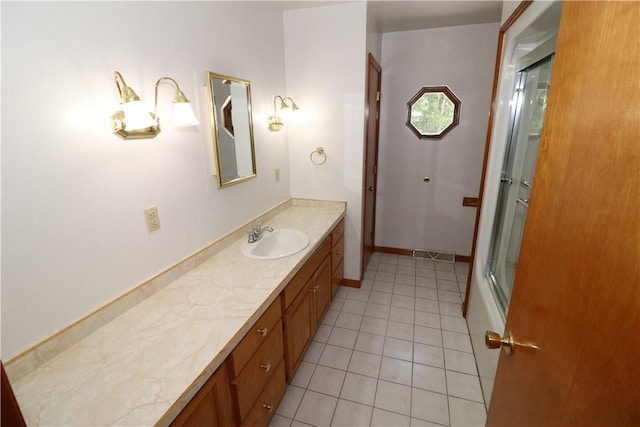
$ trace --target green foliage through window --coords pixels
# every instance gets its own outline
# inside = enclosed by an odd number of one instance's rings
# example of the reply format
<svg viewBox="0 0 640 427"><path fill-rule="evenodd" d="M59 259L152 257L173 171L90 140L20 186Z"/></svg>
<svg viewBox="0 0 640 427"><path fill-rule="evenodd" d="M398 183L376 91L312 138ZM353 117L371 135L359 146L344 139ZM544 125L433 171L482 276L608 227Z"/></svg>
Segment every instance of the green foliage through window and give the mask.
<svg viewBox="0 0 640 427"><path fill-rule="evenodd" d="M408 103L408 111L407 126L415 133L418 138L433 138L440 139L454 127L459 123L459 115L460 101L447 86L438 86L436 87L423 87Z"/></svg>
<svg viewBox="0 0 640 427"><path fill-rule="evenodd" d="M454 110L454 105L452 101L446 97L444 93L440 92L438 93L427 93L422 95L413 105L411 109L411 123L419 130L421 134L430 135L436 135L440 133L453 122Z"/></svg>

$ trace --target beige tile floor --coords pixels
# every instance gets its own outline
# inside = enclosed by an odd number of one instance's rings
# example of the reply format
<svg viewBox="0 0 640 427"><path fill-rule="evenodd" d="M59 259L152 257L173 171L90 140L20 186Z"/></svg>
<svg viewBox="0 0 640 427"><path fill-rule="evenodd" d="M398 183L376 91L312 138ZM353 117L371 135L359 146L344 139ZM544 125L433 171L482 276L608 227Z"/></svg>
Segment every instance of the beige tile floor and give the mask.
<svg viewBox="0 0 640 427"><path fill-rule="evenodd" d="M340 288L272 420L271 426L424 426L432 425L483 426L486 418L483 396L467 326L461 312L468 268L467 264L437 262L395 255L375 253L367 267L361 289Z"/></svg>

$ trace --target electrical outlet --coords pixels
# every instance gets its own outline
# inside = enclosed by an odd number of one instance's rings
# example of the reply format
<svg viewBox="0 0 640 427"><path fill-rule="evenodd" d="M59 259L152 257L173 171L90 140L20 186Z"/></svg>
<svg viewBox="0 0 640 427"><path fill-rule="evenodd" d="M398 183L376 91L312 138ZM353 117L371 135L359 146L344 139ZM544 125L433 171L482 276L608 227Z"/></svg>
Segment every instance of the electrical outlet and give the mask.
<svg viewBox="0 0 640 427"><path fill-rule="evenodd" d="M280 170L281 169L277 168L275 170L275 181L276 183L280 181Z"/></svg>
<svg viewBox="0 0 640 427"><path fill-rule="evenodd" d="M147 230L150 232L160 229L160 221L157 207L153 206L144 210L146 223L147 225Z"/></svg>

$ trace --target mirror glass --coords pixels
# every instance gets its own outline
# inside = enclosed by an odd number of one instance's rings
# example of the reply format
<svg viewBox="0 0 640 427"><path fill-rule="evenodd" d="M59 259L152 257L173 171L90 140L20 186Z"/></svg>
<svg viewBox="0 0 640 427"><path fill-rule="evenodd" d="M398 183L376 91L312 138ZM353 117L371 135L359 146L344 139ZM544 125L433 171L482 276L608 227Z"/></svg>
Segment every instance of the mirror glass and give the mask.
<svg viewBox="0 0 640 427"><path fill-rule="evenodd" d="M434 86L432 87L424 87L407 103L408 109L407 125L419 139L426 139L430 138L439 139L454 128L459 122L460 101L447 86Z"/></svg>
<svg viewBox="0 0 640 427"><path fill-rule="evenodd" d="M256 176L255 157L252 118L250 81L214 73L207 71L207 83L209 98L210 116L212 133L214 162L217 172L218 184L220 188L239 183Z"/></svg>

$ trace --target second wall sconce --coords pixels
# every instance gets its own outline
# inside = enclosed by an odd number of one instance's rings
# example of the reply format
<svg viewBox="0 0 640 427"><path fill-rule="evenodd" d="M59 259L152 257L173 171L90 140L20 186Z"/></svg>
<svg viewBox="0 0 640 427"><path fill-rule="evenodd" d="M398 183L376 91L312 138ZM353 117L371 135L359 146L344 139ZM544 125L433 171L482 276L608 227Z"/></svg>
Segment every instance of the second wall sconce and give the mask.
<svg viewBox="0 0 640 427"><path fill-rule="evenodd" d="M136 93L127 85L119 71L114 71L114 78L121 100L122 110L118 111L111 116L111 120L113 133L124 139L143 139L154 138L161 132L160 125L160 120L157 115L158 95L158 86L163 82L170 82L174 85L176 90L173 102L174 110L173 115L174 127L185 127L194 126L199 124L189 101L179 87L178 83L170 77L162 77L155 83L155 100L153 113L148 111Z"/></svg>
<svg viewBox="0 0 640 427"><path fill-rule="evenodd" d="M295 103L292 98L288 97L283 98L282 96L276 95L273 102L274 104L273 115L268 117L268 129L271 131L280 131L284 124L282 120L282 117L278 115L278 108L282 114L282 110L290 109L291 111L295 111L299 109L299 108Z"/></svg>

